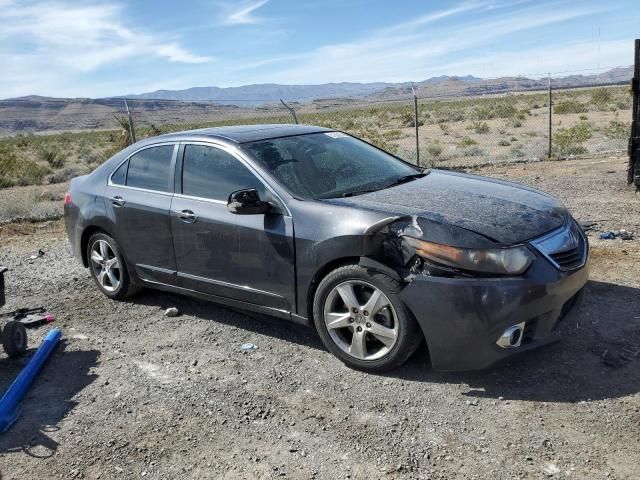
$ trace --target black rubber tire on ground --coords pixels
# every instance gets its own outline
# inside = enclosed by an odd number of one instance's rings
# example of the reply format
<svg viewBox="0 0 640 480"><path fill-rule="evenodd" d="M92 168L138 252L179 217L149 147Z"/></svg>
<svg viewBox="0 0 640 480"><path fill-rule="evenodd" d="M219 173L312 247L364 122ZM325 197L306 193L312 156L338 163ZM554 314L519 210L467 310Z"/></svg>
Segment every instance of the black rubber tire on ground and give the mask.
<svg viewBox="0 0 640 480"><path fill-rule="evenodd" d="M89 265L89 269L92 277L97 286L104 295L115 300L123 300L132 296L140 291L141 287L133 283L130 276L127 265L121 253L121 249L117 241L113 238L105 233L100 232L92 235L87 243L87 251L86 253ZM120 266L120 283L117 289L110 291L105 289L98 280L94 266L91 260L91 254L94 244L101 240L107 243L117 258Z"/></svg>
<svg viewBox="0 0 640 480"><path fill-rule="evenodd" d="M2 332L2 339L3 347L7 355L12 358L16 358L24 354L27 349L27 334L24 325L16 321L8 321Z"/></svg>
<svg viewBox="0 0 640 480"><path fill-rule="evenodd" d="M396 368L403 364L417 349L424 340L423 334L418 324L398 295L402 287L398 281L383 273L373 271L355 264L351 264L337 268L325 276L318 286L314 296L313 309L314 324L326 348L348 366L355 369L371 372L385 372ZM375 360L363 360L355 358L344 352L336 345L328 332L324 319L324 306L326 298L335 286L347 280L361 280L367 282L382 291L387 297L395 309L398 320L398 339L392 349L384 356Z"/></svg>

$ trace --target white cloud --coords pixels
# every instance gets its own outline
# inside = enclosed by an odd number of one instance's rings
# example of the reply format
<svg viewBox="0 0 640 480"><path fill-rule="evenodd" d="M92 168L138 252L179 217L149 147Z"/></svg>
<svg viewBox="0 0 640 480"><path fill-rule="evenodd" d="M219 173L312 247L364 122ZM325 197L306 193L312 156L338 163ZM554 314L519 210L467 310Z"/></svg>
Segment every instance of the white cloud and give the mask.
<svg viewBox="0 0 640 480"><path fill-rule="evenodd" d="M266 4L270 0L259 0L251 2L243 2L240 7L235 6L233 9L229 9L222 19L222 24L227 25L245 25L261 23L264 20L260 17L254 16L253 13L258 9Z"/></svg>
<svg viewBox="0 0 640 480"><path fill-rule="evenodd" d="M510 51L508 44L500 49L503 54L477 61L477 55L487 51L486 46L501 38L511 38L515 35L602 12L604 8L588 8L580 5L568 6L564 4L545 4L512 9L523 2L500 4L493 2L467 2L373 32L360 40L345 43L325 45L310 51L274 59L274 63L280 61L281 68L253 80L283 83L321 83L331 81L399 81L420 80L436 74L476 73L482 63L496 71L509 70L512 74L528 66L545 71L567 70L550 59L559 57L555 55L548 56L548 61L533 61L530 51L521 51L517 54L505 54ZM441 66L450 63L452 58L468 59L464 64L477 69L464 72L443 71ZM597 66L590 55L575 55L569 54L564 60L566 65ZM443 20L458 16L455 26ZM476 15L477 12L490 10L492 15Z"/></svg>
<svg viewBox="0 0 640 480"><path fill-rule="evenodd" d="M135 30L125 25L126 14L119 5L82 4L61 0L20 3L9 0L1 0L0 19L0 64L4 66L0 79L0 90L5 95L13 93L24 93L27 85L39 78L40 82L63 83L62 79L68 80L76 74L87 73L120 60L135 58L158 58L170 61L192 64L213 61L210 57L197 55L187 50L173 39L168 40L153 34Z"/></svg>

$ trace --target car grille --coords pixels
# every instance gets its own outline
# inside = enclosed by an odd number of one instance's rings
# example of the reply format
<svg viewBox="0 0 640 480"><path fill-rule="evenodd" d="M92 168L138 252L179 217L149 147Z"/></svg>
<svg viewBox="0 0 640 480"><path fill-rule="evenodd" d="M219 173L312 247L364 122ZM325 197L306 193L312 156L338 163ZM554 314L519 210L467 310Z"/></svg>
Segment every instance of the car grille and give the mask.
<svg viewBox="0 0 640 480"><path fill-rule="evenodd" d="M576 247L565 251L550 254L550 256L561 269L572 269L580 267L583 263L583 255L582 251L580 247Z"/></svg>
<svg viewBox="0 0 640 480"><path fill-rule="evenodd" d="M575 270L582 267L586 263L588 251L588 242L580 226L572 219L568 217L568 221L560 228L531 242L531 244L551 262L555 266L559 269L565 271Z"/></svg>

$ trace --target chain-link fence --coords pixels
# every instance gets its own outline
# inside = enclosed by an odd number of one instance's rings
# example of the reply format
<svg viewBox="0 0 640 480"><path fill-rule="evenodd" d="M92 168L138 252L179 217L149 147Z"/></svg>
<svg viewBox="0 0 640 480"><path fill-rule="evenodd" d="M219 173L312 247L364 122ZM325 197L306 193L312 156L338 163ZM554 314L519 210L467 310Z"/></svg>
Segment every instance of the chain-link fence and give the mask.
<svg viewBox="0 0 640 480"><path fill-rule="evenodd" d="M431 167L464 168L487 164L537 160L623 151L627 145L631 120L632 99L628 82L605 75L592 75L588 84L572 89L567 78L551 79L531 80L519 77L471 82L451 78L435 87L426 83L389 88L368 97L352 99L334 98L308 101L300 99L243 100L214 103L129 99L126 106L124 99L83 100L63 100L32 98L0 101L0 223L23 219L55 218L62 213L62 199L71 177L88 173L133 140L175 131L229 125L267 123L304 123L336 128L358 136L409 161Z"/></svg>

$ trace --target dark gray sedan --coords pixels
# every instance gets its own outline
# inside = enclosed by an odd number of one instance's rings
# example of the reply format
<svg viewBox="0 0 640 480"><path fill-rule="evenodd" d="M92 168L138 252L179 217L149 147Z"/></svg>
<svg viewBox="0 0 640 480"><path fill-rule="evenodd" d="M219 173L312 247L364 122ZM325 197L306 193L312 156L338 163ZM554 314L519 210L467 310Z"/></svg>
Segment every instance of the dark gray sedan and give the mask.
<svg viewBox="0 0 640 480"><path fill-rule="evenodd" d="M89 175L73 179L65 201L66 228L75 255L88 268L101 292L120 301L144 286L185 294L314 326L328 350L350 367L379 372L400 366L425 339L433 367L444 371L484 368L515 353L529 350L557 339L556 326L573 310L588 279L588 242L581 229L560 202L548 195L517 184L446 171L420 169L346 133L311 126L261 125L195 130L145 139L120 152Z"/></svg>

